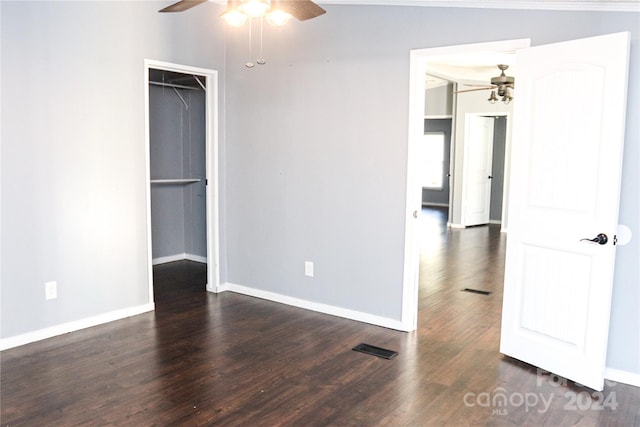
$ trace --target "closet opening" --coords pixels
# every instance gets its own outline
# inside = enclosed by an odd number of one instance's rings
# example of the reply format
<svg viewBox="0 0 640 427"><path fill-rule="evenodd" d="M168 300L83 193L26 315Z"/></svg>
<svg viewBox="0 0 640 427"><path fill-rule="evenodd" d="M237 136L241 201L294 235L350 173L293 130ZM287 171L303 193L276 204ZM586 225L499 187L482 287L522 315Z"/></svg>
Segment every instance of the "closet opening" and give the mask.
<svg viewBox="0 0 640 427"><path fill-rule="evenodd" d="M154 267L178 261L196 262L206 266L206 284L202 283L202 288L216 293L219 287L217 226L218 220L217 185L217 123L215 110L217 105L217 76L215 71L149 61L145 61L146 97L147 162L148 180L147 202L149 277L149 299L154 302Z"/></svg>

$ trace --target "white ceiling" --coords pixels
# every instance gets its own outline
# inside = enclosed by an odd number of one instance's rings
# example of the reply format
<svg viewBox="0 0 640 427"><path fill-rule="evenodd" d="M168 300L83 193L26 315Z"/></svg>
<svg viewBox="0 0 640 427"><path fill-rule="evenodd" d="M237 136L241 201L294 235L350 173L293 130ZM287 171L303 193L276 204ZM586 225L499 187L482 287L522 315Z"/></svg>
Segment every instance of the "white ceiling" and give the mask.
<svg viewBox="0 0 640 427"><path fill-rule="evenodd" d="M481 84L489 84L492 77L498 76L501 73L497 66L499 64L505 64L510 66L506 72L507 76L516 74L516 67L514 61L515 57L513 53L484 52L478 53L461 55L457 56L452 55L434 58L429 60L426 65L427 79L427 88L440 86L448 81L452 81L457 83L474 85Z"/></svg>
<svg viewBox="0 0 640 427"><path fill-rule="evenodd" d="M320 4L377 5L400 6L456 7L481 8L518 9L572 10L613 11L640 11L640 0L315 0Z"/></svg>
<svg viewBox="0 0 640 427"><path fill-rule="evenodd" d="M640 12L640 0L315 0L317 4L333 5L331 4L354 5L418 6L431 7L455 7L478 8L516 9L567 10L608 11L617 11ZM226 4L228 0L209 0L215 3Z"/></svg>

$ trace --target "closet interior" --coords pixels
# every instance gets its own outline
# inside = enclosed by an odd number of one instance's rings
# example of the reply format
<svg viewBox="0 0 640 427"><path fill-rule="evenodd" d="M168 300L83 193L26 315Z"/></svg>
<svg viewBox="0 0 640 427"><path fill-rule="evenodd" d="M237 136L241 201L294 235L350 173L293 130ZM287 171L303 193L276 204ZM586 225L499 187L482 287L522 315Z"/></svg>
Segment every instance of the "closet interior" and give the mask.
<svg viewBox="0 0 640 427"><path fill-rule="evenodd" d="M149 74L150 189L151 194L152 256L154 265L186 259L203 263L207 263L206 193L206 78L201 76L151 68Z"/></svg>

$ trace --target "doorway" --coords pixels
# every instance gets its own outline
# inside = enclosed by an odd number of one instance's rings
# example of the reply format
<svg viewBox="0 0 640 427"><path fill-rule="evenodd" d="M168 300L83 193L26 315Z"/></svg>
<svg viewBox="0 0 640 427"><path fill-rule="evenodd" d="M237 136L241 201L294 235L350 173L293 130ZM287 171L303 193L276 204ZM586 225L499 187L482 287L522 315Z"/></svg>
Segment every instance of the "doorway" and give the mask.
<svg viewBox="0 0 640 427"><path fill-rule="evenodd" d="M405 262L404 267L402 323L405 330L410 331L417 329L417 308L419 284L419 272L420 246L417 240L418 225L416 220L421 209L421 189L417 183L418 172L414 156L417 151L416 146L424 134L425 97L427 66L430 61L445 61L453 55L471 60L485 57L494 58L507 54L513 54L516 50L528 47L531 42L527 39L508 41L455 46L411 51L410 64L411 71L410 84L410 101L407 198L405 237ZM464 130L454 125L452 138L457 144L452 153L452 171L461 170L463 157L458 150L464 150ZM460 224L461 218L461 205L459 197L452 197L449 208L449 220L451 225ZM462 179L456 179L455 171L450 182L453 194L462 194ZM505 146L505 175L508 175L509 146ZM490 115L494 112L487 106L486 114ZM503 214L503 226L506 226L507 218ZM508 185L505 185L504 194L508 194ZM495 63L500 63L498 59L490 59ZM485 98L482 105L488 104ZM506 205L507 201L502 202Z"/></svg>
<svg viewBox="0 0 640 427"><path fill-rule="evenodd" d="M578 382L596 390L603 389L616 244L608 241L606 232L592 238L579 238L592 230L606 230L614 236L619 206L620 173L624 135L630 33L624 32L527 48L516 49L521 93L514 116L518 144L513 145L513 155L506 154L507 166L513 161L512 185L509 208L513 216L510 227L502 309L501 353ZM415 276L405 269L403 310L416 303ZM550 87L560 97L571 102L570 106L550 108L545 99ZM423 69L418 52L411 52L411 80ZM416 140L415 115L421 111L411 108L409 151ZM415 248L407 244L406 259L410 261L415 254ZM415 321L412 312L403 313L403 321ZM559 108L563 111L581 111L566 119ZM407 182L411 184L411 156ZM407 231L411 230L413 221L407 221ZM568 283L572 285L569 291L562 289ZM553 185L559 182L563 184L558 190ZM553 169L546 161L553 158ZM412 201L408 199L408 209L413 208ZM420 87L419 81L409 87ZM591 91L581 90L587 84ZM584 164L596 165L585 169ZM564 88L560 94L555 88Z"/></svg>
<svg viewBox="0 0 640 427"><path fill-rule="evenodd" d="M422 207L428 206L444 208L448 210L450 201L450 158L452 138L451 139L452 118L438 118L434 119L426 117L424 121L425 140L420 144L429 145L427 149L419 153L423 161L422 165L423 171L427 177L421 184L422 190L422 195L421 199Z"/></svg>
<svg viewBox="0 0 640 427"><path fill-rule="evenodd" d="M217 71L156 61L145 60L145 105L147 204L147 236L149 291L149 300L154 302L153 265L180 260L188 260L206 264L206 290L217 293L219 286L218 187L217 156Z"/></svg>

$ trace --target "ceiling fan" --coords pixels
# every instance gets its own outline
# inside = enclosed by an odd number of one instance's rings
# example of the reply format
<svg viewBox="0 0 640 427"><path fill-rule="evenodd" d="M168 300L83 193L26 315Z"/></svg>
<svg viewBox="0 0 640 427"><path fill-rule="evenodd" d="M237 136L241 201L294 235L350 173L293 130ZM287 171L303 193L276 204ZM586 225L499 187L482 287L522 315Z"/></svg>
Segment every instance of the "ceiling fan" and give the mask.
<svg viewBox="0 0 640 427"><path fill-rule="evenodd" d="M228 13L234 11L239 11L252 18L261 17L276 12L283 12L292 16L301 21L315 18L327 12L311 0L227 0L227 10L223 16ZM189 9L209 0L181 0L173 4L160 10L159 12L181 12Z"/></svg>
<svg viewBox="0 0 640 427"><path fill-rule="evenodd" d="M454 92L455 94L483 90L492 90L490 97L487 101L494 103L501 99L506 105L512 100L514 95L513 93L515 86L515 78L512 76L506 76L505 71L510 67L505 64L498 64L497 66L501 72L499 76L491 78L491 85L484 86L479 88L462 90ZM467 86L473 86L472 84Z"/></svg>
<svg viewBox="0 0 640 427"><path fill-rule="evenodd" d="M228 0L226 9L220 17L229 25L235 27L242 27L248 19L249 23L249 44L251 57L252 35L252 24L254 19L259 20L260 30L260 57L256 62L263 66L266 62L262 54L262 36L264 20L273 26L279 27L285 25L293 16L300 21L303 21L317 17L327 12L311 0ZM209 0L181 0L160 10L159 12L182 12ZM247 61L245 66L252 69L255 65L253 61Z"/></svg>

